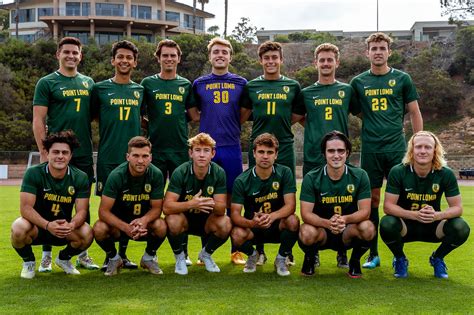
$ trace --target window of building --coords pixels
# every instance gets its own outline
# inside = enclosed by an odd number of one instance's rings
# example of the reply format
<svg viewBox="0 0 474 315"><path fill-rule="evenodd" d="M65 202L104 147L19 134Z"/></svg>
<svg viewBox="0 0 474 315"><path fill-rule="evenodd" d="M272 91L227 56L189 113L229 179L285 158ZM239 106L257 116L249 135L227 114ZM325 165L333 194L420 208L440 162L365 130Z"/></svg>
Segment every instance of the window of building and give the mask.
<svg viewBox="0 0 474 315"><path fill-rule="evenodd" d="M80 16L81 14L81 9L80 7L81 3L79 2L66 2L66 15L69 16Z"/></svg>
<svg viewBox="0 0 474 315"><path fill-rule="evenodd" d="M73 31L69 31L65 30L64 32L65 36L69 36L78 38L83 44L87 44L89 40L90 33L88 32Z"/></svg>
<svg viewBox="0 0 474 315"><path fill-rule="evenodd" d="M180 22L180 13L178 12L166 11L166 21L171 21Z"/></svg>
<svg viewBox="0 0 474 315"><path fill-rule="evenodd" d="M139 5L138 7L137 18L142 19L151 19L151 7L149 6L141 6Z"/></svg>
<svg viewBox="0 0 474 315"><path fill-rule="evenodd" d="M137 18L137 5L131 5L131 17L136 18Z"/></svg>
<svg viewBox="0 0 474 315"><path fill-rule="evenodd" d="M151 42L152 40L152 35L150 34L142 34L132 33L132 38L135 40L139 41L144 38L147 42Z"/></svg>
<svg viewBox="0 0 474 315"><path fill-rule="evenodd" d="M193 15L185 14L184 15L183 27L188 28L192 29L193 27ZM196 16L196 20L195 25L196 29L203 30L204 30L204 18Z"/></svg>
<svg viewBox="0 0 474 315"><path fill-rule="evenodd" d="M36 18L35 13L36 9L21 9L19 10L18 19L18 23L35 22L36 20ZM16 23L15 19L16 15L16 10L12 10L11 13L11 24L15 24Z"/></svg>
<svg viewBox="0 0 474 315"><path fill-rule="evenodd" d="M96 15L99 16L124 16L124 5L122 4L102 3L96 3Z"/></svg>
<svg viewBox="0 0 474 315"><path fill-rule="evenodd" d="M95 41L100 45L106 44L112 42L116 42L120 40L124 37L123 33L107 32L108 33L102 32L97 32L95 35Z"/></svg>
<svg viewBox="0 0 474 315"><path fill-rule="evenodd" d="M89 16L90 14L90 3L86 2L83 2L82 5L82 16Z"/></svg>
<svg viewBox="0 0 474 315"><path fill-rule="evenodd" d="M50 8L38 8L38 17L45 16L53 16L53 9L52 7Z"/></svg>

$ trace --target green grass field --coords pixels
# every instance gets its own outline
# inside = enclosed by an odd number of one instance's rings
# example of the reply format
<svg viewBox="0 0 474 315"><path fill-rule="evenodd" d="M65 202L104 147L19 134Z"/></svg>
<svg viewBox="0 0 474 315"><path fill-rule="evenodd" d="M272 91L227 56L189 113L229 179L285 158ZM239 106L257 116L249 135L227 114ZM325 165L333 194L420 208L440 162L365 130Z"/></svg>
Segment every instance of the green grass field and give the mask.
<svg viewBox="0 0 474 315"><path fill-rule="evenodd" d="M21 259L11 247L9 237L11 223L19 214L19 187L1 186L0 191L0 255L0 314L23 313L196 313L202 314L217 313L386 313L474 313L474 255L474 242L472 237L460 248L449 255L445 260L448 266L449 280L440 280L433 277L433 270L427 261L436 244L410 243L404 247L410 262L408 279L396 279L392 276L391 255L384 243L379 243L382 266L372 271L364 271L363 279L350 279L345 275L345 271L335 266L335 251L321 251L321 266L314 277L301 277L300 272L303 255L302 251L295 245L294 252L297 265L291 268L291 277L279 277L273 270L273 261L278 245L265 245L269 261L254 274L242 274L242 267L231 265L229 259L229 241L215 253L214 257L221 270L219 274L208 274L203 267L191 266L187 277L174 274L174 259L167 241L158 251L158 258L165 275L154 276L139 269L133 271L123 270L117 277L107 278L100 272L81 270L81 276L67 276L55 265L51 274L37 274L33 280L20 279ZM474 187L461 187L464 207L464 218L474 227ZM128 256L138 263L144 249L144 243L130 242ZM190 256L195 260L200 247L199 238L191 236L190 241ZM94 242L89 251L98 264L103 262L104 254ZM92 217L96 218L99 198L93 197L91 203ZM41 256L39 247L34 248L38 263ZM58 248L53 248L53 256L57 256Z"/></svg>

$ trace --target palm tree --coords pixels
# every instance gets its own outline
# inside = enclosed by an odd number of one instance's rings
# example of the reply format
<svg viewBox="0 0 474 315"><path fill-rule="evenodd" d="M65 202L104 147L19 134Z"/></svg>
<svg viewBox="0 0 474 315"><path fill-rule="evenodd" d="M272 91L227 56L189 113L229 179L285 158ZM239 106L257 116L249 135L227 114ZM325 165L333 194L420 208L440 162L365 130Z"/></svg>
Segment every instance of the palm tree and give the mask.
<svg viewBox="0 0 474 315"><path fill-rule="evenodd" d="M224 29L223 36L226 37L227 37L227 31L228 15L228 0L225 0L225 12Z"/></svg>
<svg viewBox="0 0 474 315"><path fill-rule="evenodd" d="M193 0L193 19L192 23L193 27L193 34L197 33L196 32L196 0Z"/></svg>
<svg viewBox="0 0 474 315"><path fill-rule="evenodd" d="M201 10L204 11L204 8L205 4L209 3L209 0L197 0L200 4L201 2Z"/></svg>

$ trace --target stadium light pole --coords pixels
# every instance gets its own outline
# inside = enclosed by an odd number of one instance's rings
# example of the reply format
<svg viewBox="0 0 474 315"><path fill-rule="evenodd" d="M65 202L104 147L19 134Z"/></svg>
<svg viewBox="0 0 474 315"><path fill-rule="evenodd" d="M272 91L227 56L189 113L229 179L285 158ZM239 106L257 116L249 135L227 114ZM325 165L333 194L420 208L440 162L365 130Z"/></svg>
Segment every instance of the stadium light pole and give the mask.
<svg viewBox="0 0 474 315"><path fill-rule="evenodd" d="M379 29L379 0L377 0L376 2L377 6L376 4L377 9L376 20L376 30L378 33Z"/></svg>

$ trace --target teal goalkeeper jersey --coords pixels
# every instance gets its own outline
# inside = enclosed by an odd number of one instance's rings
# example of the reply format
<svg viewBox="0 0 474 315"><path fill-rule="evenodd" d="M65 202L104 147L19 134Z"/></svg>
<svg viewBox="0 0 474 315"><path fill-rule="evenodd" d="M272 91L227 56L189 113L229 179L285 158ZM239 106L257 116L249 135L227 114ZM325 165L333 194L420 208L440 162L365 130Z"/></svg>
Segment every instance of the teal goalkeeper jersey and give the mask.
<svg viewBox="0 0 474 315"><path fill-rule="evenodd" d="M403 128L403 121L406 110L406 104L416 100L419 98L415 87L410 76L406 72L391 68L387 74L381 75L375 75L369 70L364 72L352 79L351 84L355 91L362 114L363 123L361 136L362 140L362 152L367 153L373 153L403 151L405 150L406 144Z"/></svg>
<svg viewBox="0 0 474 315"><path fill-rule="evenodd" d="M33 106L48 106L46 125L49 134L58 132L69 129L73 130L77 137L81 146L74 151L74 159L79 158L88 162L86 164L92 164L91 118L90 105L90 97L94 82L91 78L79 73L73 77L67 77L62 75L58 70L38 80L36 87L33 102Z"/></svg>
<svg viewBox="0 0 474 315"><path fill-rule="evenodd" d="M92 95L91 103L96 114L99 118L99 135L100 137L98 155L98 164L120 164L125 161L128 148L128 141L133 137L141 135L141 115L143 96L143 87L135 82L127 84L118 84L109 79L95 84Z"/></svg>
<svg viewBox="0 0 474 315"><path fill-rule="evenodd" d="M261 76L249 82L248 82L244 89L242 107L252 109L253 117L253 125L250 140L251 142L259 135L266 132L274 134L280 143L293 143L293 134L291 128L291 116L296 103L296 98L300 91L300 86L298 82L292 79L282 76L277 80L266 80Z"/></svg>

